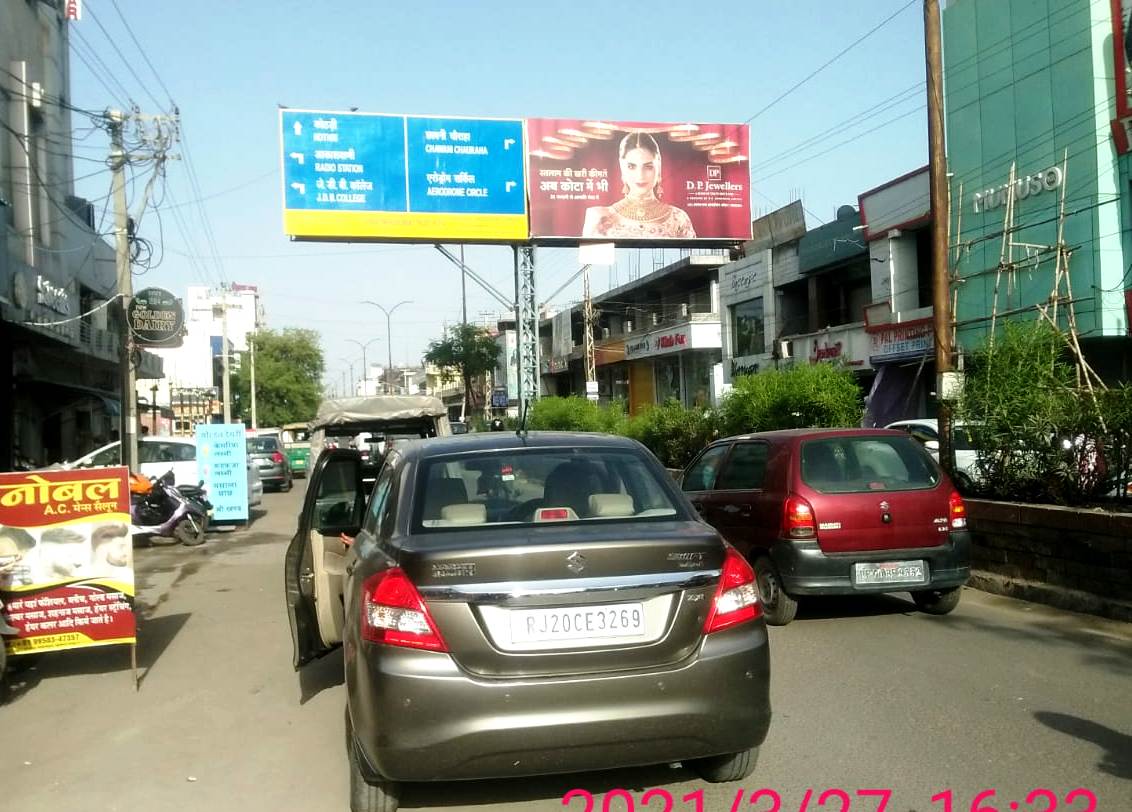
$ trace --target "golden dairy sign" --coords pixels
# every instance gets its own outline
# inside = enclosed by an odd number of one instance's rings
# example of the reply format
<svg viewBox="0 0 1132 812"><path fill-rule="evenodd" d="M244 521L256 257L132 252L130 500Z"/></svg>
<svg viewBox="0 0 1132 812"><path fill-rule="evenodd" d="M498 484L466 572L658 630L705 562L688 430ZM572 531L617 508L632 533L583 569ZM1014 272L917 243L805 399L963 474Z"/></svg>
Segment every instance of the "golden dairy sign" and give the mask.
<svg viewBox="0 0 1132 812"><path fill-rule="evenodd" d="M1012 183L1007 183L974 193L974 212L980 213L1004 206L1010 196L1017 201L1059 188L1062 184L1064 175L1061 166L1055 166L1035 174L1018 178Z"/></svg>
<svg viewBox="0 0 1132 812"><path fill-rule="evenodd" d="M128 320L131 332L138 344L148 346L180 346L181 342L184 318L183 305L172 293L158 288L146 288L133 296L128 309Z"/></svg>

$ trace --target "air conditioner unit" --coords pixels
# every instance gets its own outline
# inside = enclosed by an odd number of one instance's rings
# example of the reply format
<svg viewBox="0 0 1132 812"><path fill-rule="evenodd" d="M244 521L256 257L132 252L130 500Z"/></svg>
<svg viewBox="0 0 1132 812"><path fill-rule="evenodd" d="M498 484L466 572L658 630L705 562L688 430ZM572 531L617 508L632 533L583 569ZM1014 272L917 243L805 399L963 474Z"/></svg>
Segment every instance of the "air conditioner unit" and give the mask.
<svg viewBox="0 0 1132 812"><path fill-rule="evenodd" d="M792 341L784 340L780 340L779 345L779 357L782 359L789 359L793 357L792 350Z"/></svg>

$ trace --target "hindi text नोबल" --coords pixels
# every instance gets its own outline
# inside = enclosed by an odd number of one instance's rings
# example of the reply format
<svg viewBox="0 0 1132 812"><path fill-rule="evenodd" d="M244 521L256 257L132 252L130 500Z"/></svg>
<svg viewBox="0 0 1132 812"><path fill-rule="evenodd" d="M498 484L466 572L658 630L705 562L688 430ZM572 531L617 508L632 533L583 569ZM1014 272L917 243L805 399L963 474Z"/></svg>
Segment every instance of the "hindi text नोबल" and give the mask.
<svg viewBox="0 0 1132 812"><path fill-rule="evenodd" d="M29 474L26 482L0 486L0 491L4 492L0 499L0 506L7 507L42 505L48 505L54 502L79 502L99 500L108 498L117 499L119 494L120 480L116 477L52 482L35 474Z"/></svg>

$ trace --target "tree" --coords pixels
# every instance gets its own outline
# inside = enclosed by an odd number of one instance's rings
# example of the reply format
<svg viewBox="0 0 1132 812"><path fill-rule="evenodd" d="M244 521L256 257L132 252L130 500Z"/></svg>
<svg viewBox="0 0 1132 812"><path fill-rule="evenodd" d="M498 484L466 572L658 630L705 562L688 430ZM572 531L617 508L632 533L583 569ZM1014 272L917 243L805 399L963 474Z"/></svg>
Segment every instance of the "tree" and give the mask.
<svg viewBox="0 0 1132 812"><path fill-rule="evenodd" d="M426 361L443 369L454 369L463 381L465 396L465 414L472 412L474 403L472 396L471 379L495 371L500 348L494 337L485 329L469 324L459 324L451 327L443 339L431 342L425 357Z"/></svg>
<svg viewBox="0 0 1132 812"><path fill-rule="evenodd" d="M292 422L309 421L314 417L321 399L321 381L324 371L324 360L317 331L297 328L285 328L281 331L263 330L249 337L249 343L255 343L257 421L260 426L279 426ZM250 385L251 353L243 353L239 370L231 376L231 389L233 397L233 416L250 424L251 410Z"/></svg>

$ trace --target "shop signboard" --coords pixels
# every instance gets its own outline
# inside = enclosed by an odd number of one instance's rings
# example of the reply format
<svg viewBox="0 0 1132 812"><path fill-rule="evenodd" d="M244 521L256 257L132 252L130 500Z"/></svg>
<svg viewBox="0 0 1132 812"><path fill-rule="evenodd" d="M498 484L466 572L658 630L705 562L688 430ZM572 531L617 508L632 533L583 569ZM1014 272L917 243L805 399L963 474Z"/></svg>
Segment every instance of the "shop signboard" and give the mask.
<svg viewBox="0 0 1132 812"><path fill-rule="evenodd" d="M137 343L148 347L180 347L183 342L184 311L182 302L171 293L163 289L150 287L138 292L131 298L127 313L130 330Z"/></svg>
<svg viewBox="0 0 1132 812"><path fill-rule="evenodd" d="M232 521L246 521L249 516L247 475L247 447L246 430L243 424L198 424L196 428L195 435L198 457L199 479L204 481L204 486L214 510L212 517L213 523L222 524Z"/></svg>
<svg viewBox="0 0 1132 812"><path fill-rule="evenodd" d="M3 641L8 654L16 655L136 642L136 627L133 606L135 596L129 490L126 467L107 467L90 469L0 474L0 599L4 604L4 618L17 632Z"/></svg>
<svg viewBox="0 0 1132 812"><path fill-rule="evenodd" d="M686 322L675 327L654 331L637 338L627 339L625 343L625 359L631 360L695 349L721 349L721 324L717 322Z"/></svg>
<svg viewBox="0 0 1132 812"><path fill-rule="evenodd" d="M934 346L933 323L931 319L920 319L908 322L872 325L866 328L870 338L870 349L869 360L873 364L921 358L930 353Z"/></svg>
<svg viewBox="0 0 1132 812"><path fill-rule="evenodd" d="M422 241L506 242L525 241L528 236L522 119L479 119L314 111L280 110L280 129L285 233L299 239L345 240L354 239Z"/></svg>
<svg viewBox="0 0 1132 812"><path fill-rule="evenodd" d="M567 119L528 119L527 124L531 239L572 245L583 239L624 244L665 242L673 245L750 240L751 234L749 165L749 127L744 124L613 122Z"/></svg>

